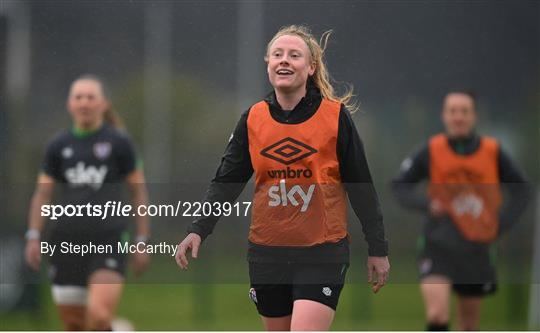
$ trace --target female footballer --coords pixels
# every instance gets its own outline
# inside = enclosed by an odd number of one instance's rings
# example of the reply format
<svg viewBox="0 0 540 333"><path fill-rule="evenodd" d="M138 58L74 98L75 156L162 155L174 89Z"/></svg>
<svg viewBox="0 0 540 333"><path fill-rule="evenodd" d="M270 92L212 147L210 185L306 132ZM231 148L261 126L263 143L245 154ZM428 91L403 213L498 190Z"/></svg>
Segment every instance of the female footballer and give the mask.
<svg viewBox="0 0 540 333"><path fill-rule="evenodd" d="M498 140L477 134L475 128L477 116L475 95L468 91L459 90L450 92L445 96L442 111L442 120L447 132L432 137L414 154L403 161L399 174L393 181L393 192L403 206L426 213L427 217L420 243L422 247L418 263L421 277L421 290L426 309L427 330L448 330L450 295L452 290L458 295L457 314L459 330L477 330L481 304L484 296L494 293L496 288L495 268L490 255L491 244L515 222L526 206L528 191L523 175L500 146ZM429 182L428 195L417 192L416 187L424 178ZM507 185L509 194L507 205L502 209L501 185Z"/></svg>
<svg viewBox="0 0 540 333"><path fill-rule="evenodd" d="M119 120L111 108L111 104L106 95L103 82L93 75L83 75L72 83L67 101L67 107L73 122L73 127L59 134L48 144L30 207L25 255L27 263L35 270L39 270L42 254L40 248L41 233L46 220L41 215L41 206L52 202L54 189L58 188L58 196L54 202L61 204L104 205L108 202L121 201L120 183L126 182L131 190L133 205L147 204L147 194L143 172L137 166L135 152L131 141L127 135L118 129ZM65 330L109 330L122 290L126 260L125 256L117 251L113 253L84 255L60 252L61 243L79 245L88 244L111 245L115 250L117 242L125 241L126 223L124 218L112 217L102 221L100 217L85 216L60 218L53 222L49 243L58 246L50 261L50 270L53 298L59 310ZM147 218L138 216L136 220L137 241L147 241L149 234L149 226ZM136 275L140 274L150 261L146 253L138 253L132 258Z"/></svg>
<svg viewBox="0 0 540 333"><path fill-rule="evenodd" d="M347 195L361 223L369 249L368 265L369 279L375 281L373 289L376 293L386 282L389 270L386 241L381 211L360 138L350 115L352 91L340 97L334 93L323 57L329 33L324 34L320 44L306 27L293 25L281 28L268 44L265 58L269 80L274 89L265 99L253 105L241 116L205 198L209 202L232 202L236 199L251 176L255 172L255 189L249 239L248 257L251 286L250 294L267 330L328 330L333 320L349 261L349 251L347 227ZM218 218L207 217L195 220L189 227L187 237L180 243L176 259L178 265L185 270L188 266L186 251L191 250L193 259L197 257L201 242L212 232Z"/></svg>

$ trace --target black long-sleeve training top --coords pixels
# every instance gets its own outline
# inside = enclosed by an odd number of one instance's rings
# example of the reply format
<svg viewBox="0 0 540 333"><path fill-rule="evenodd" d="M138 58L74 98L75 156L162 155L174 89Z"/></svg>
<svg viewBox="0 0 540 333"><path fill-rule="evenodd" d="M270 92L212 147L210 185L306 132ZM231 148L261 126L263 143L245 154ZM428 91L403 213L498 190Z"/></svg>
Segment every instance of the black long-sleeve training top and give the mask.
<svg viewBox="0 0 540 333"><path fill-rule="evenodd" d="M342 105L339 117L337 145L336 149L341 177L347 191L353 210L362 223L362 227L368 246L368 252L370 256L386 256L388 252L388 246L384 230L383 219L378 197L374 188L364 151L363 145L350 114L348 110ZM204 198L204 202L232 202L236 200L254 172L249 151L247 123L249 109L242 115L227 146L215 176L207 190ZM305 248L273 247L249 244L248 259L256 261L264 257L286 257L293 260L302 260L315 257L326 256L336 261L348 261L348 242L346 238L335 244L324 244ZM273 92L264 99L268 104L272 118L280 123L295 124L302 123L315 114L322 100L320 92L314 85L309 85L306 95L292 111L286 111L281 108ZM211 216L198 218L188 228L188 232L200 235L203 240L212 232L219 217Z"/></svg>
<svg viewBox="0 0 540 333"><path fill-rule="evenodd" d="M429 215L429 199L426 193L419 192L416 188L419 182L430 178L430 159L428 142L423 145L403 161L399 172L392 182L392 191L402 206L425 213L428 217L424 233L427 241L438 242L457 249L478 248L472 245L461 236L447 216L438 219ZM498 161L499 179L502 189L506 189L508 196L505 196L505 202L499 213L499 235L509 230L523 212L530 198L530 188L523 174L503 149L499 147ZM459 139L447 139L454 152L461 155L468 155L476 152L480 145L481 137L475 133L468 137Z"/></svg>

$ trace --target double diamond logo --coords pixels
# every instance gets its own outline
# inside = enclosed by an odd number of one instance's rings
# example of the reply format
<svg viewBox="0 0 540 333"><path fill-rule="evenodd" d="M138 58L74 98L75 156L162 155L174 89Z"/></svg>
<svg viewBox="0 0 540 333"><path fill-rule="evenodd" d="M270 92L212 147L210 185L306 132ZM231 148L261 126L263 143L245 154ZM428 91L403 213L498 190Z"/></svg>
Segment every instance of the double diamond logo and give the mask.
<svg viewBox="0 0 540 333"><path fill-rule="evenodd" d="M281 163L285 165L289 165L300 160L305 158L317 152L317 150L311 147L306 144L292 138L287 137L265 148L261 151L261 155Z"/></svg>

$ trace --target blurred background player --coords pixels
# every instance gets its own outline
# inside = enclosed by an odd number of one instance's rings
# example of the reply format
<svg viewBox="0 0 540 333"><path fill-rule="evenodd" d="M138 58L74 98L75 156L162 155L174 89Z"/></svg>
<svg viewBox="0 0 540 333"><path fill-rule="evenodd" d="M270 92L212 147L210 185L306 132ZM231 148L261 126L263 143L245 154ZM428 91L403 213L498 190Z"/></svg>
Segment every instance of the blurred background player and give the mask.
<svg viewBox="0 0 540 333"><path fill-rule="evenodd" d="M40 240L45 221L41 214L41 206L52 201L54 188L59 188L56 204L104 204L109 201L122 201L121 183L128 183L134 205L147 204L147 192L143 172L137 165L135 150L129 137L119 129L120 121L113 112L102 81L94 75L83 75L72 83L67 101L67 107L73 122L72 128L61 133L48 144L30 207L25 256L27 263L37 271L41 263ZM59 310L65 330L110 330L113 317L122 292L126 262L126 256L116 252L118 241L127 241L126 218L110 217L101 222L101 217L60 217L53 223L49 242L58 246L51 259L49 272L53 283L52 288L53 299ZM75 244L111 244L114 250L113 254L93 254L82 256L78 254L61 254L58 245L62 242L71 242ZM136 217L136 241L147 241L149 236L149 226L147 217ZM135 274L140 274L150 261L147 253L136 253L133 258Z"/></svg>
<svg viewBox="0 0 540 333"><path fill-rule="evenodd" d="M266 60L268 77L274 91L243 114L233 134L205 199L210 202L233 202L255 171L255 190L249 238L248 256L251 286L250 294L267 330L327 330L331 326L349 262L349 247L347 235L347 195L362 225L369 248L368 268L369 280L376 280L373 289L376 293L385 283L388 274L387 243L378 199L374 188L361 141L349 112L352 91L340 97L335 95L323 58L324 51L329 33L322 34L321 46L305 26L287 26L278 31L267 46ZM185 254L188 249L196 259L200 244L212 231L217 221L216 217L200 218L190 225L188 236L180 243L177 258L178 265L185 269L188 264Z"/></svg>
<svg viewBox="0 0 540 333"><path fill-rule="evenodd" d="M475 95L469 91L452 91L445 96L442 111L442 121L447 132L433 136L416 152L404 160L392 186L394 195L404 207L418 210L427 214L427 221L420 241L421 249L418 263L421 277L421 290L425 305L428 330L449 330L449 308L451 289L458 295L457 307L458 329L463 330L476 330L478 324L482 297L496 292L496 275L490 246L515 222L526 206L528 191L524 177L495 139L479 135L475 130L477 118ZM418 183L425 179L429 182L427 196L417 191ZM509 195L503 206L502 187L507 187Z"/></svg>

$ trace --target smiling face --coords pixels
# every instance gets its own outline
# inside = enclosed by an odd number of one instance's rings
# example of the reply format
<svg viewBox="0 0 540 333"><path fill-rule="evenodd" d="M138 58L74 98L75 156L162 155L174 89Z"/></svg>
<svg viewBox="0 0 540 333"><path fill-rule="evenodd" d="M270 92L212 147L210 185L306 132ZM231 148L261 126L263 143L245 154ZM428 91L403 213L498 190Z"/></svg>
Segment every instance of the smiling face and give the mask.
<svg viewBox="0 0 540 333"><path fill-rule="evenodd" d="M310 51L307 45L302 38L294 35L284 35L277 38L269 47L267 58L267 69L269 80L274 89L281 92L291 94L305 88L309 76L314 74L315 70L315 65L312 60Z"/></svg>
<svg viewBox="0 0 540 333"><path fill-rule="evenodd" d="M472 97L464 93L455 92L457 93L451 93L446 96L443 104L442 119L449 137L464 137L468 136L473 132L476 122L475 100Z"/></svg>
<svg viewBox="0 0 540 333"><path fill-rule="evenodd" d="M82 79L74 82L71 87L67 103L67 108L73 119L75 126L82 128L95 128L100 126L103 121L105 112L109 106L109 103L105 97L100 83L96 81L88 79Z"/></svg>

